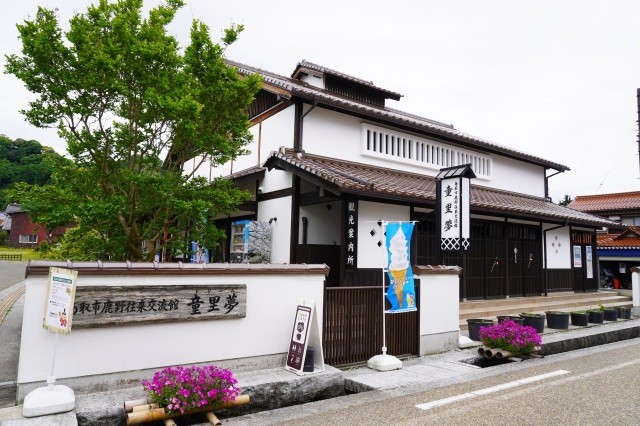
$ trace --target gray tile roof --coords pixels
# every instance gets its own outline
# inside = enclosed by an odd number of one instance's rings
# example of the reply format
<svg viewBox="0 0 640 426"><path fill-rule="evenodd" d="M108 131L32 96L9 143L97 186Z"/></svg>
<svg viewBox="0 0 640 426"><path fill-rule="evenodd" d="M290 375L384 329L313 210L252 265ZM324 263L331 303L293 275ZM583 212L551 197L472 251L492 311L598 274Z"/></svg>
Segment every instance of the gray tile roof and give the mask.
<svg viewBox="0 0 640 426"><path fill-rule="evenodd" d="M347 161L305 153L295 153L291 150L282 150L271 153L264 167L285 169L299 176L321 180L327 189L338 194L353 194L365 196L373 196L389 200L398 200L417 205L434 205L436 200L436 179L429 176ZM471 184L471 203L472 213L489 213L507 215L530 219L600 227L605 226L619 226L618 224L596 216L557 205L541 197L535 197Z"/></svg>
<svg viewBox="0 0 640 426"><path fill-rule="evenodd" d="M395 109L373 105L335 94L300 81L271 72L229 60L226 61L229 65L237 68L240 74L248 75L256 73L262 76L265 85L265 90L272 90L284 97L290 99L296 97L328 107L343 110L350 113L393 125L408 128L412 130L443 138L452 143L480 151L494 153L502 155L560 171L567 171L571 169L567 166L509 148L509 147L493 143L457 130L451 125L442 123Z"/></svg>
<svg viewBox="0 0 640 426"><path fill-rule="evenodd" d="M403 96L400 94L377 86L371 81L367 81L323 66L315 64L305 60L302 60L297 66L291 76L294 79L296 79L300 70L304 68L317 71L321 73L336 76L351 81L382 92L386 93L388 98L399 100Z"/></svg>

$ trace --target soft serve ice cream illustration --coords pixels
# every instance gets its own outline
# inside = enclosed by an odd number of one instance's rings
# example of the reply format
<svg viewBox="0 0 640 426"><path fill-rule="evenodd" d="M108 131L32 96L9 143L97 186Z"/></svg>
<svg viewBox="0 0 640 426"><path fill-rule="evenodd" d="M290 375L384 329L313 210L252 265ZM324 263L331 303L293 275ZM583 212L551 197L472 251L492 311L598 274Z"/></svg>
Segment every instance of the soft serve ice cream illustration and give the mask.
<svg viewBox="0 0 640 426"><path fill-rule="evenodd" d="M407 270L409 266L407 240L402 230L402 227L399 227L395 235L390 239L389 248L390 255L389 272L394 280L394 291L397 297L399 307L403 307L403 293L406 280Z"/></svg>

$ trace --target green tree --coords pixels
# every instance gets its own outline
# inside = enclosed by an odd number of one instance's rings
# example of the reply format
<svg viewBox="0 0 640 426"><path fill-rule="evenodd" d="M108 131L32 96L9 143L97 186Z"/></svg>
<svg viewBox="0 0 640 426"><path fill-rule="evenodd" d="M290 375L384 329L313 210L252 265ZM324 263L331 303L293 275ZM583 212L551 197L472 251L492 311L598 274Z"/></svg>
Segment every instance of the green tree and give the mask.
<svg viewBox="0 0 640 426"><path fill-rule="evenodd" d="M190 44L181 52L176 39L165 30L184 3L180 0L168 0L142 17L142 0L120 0L113 3L103 0L70 19L69 30L63 33L53 10L39 8L34 20L18 25L23 54L7 56L6 72L20 78L29 90L38 96L23 113L31 124L41 127L57 126L75 163L57 171L54 189L23 185L15 191L37 222L53 224L58 219L74 220L84 232L95 231L106 240L122 244L122 249L109 252L113 259L124 253L131 260L151 259L158 247L166 247L169 252L186 252L189 239L213 248L222 234L211 222L212 217L233 211L248 195L221 178L210 182L196 176L196 167L188 167L194 157L196 166L210 160L214 166L236 158L251 138L246 110L260 86L260 77L240 78L236 69L226 66L223 56L226 46L235 41L243 26L234 26L226 30L220 43L212 43L208 28L198 20L192 23ZM45 197L55 197L57 214Z"/></svg>
<svg viewBox="0 0 640 426"><path fill-rule="evenodd" d="M562 206L566 206L573 201L572 197L568 195L565 195L563 199L559 201L559 203L558 204Z"/></svg>

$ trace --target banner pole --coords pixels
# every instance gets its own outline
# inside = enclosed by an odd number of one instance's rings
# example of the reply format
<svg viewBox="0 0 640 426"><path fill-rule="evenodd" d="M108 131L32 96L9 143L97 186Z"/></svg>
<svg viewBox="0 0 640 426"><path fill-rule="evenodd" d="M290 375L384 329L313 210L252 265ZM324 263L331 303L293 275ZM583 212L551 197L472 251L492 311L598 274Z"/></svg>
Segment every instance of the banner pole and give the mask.
<svg viewBox="0 0 640 426"><path fill-rule="evenodd" d="M382 334L383 339L382 354L386 355L387 351L386 338L386 324L385 303L386 299L385 284L385 273L386 267L383 267L382 270L382 322L383 336ZM383 234L386 239L386 229L387 223L383 221ZM385 245L386 248L386 242Z"/></svg>
<svg viewBox="0 0 640 426"><path fill-rule="evenodd" d="M50 374L47 380L48 386L51 387L55 384L55 367L57 352L59 336L59 333L55 333L54 342L53 355L51 367Z"/></svg>

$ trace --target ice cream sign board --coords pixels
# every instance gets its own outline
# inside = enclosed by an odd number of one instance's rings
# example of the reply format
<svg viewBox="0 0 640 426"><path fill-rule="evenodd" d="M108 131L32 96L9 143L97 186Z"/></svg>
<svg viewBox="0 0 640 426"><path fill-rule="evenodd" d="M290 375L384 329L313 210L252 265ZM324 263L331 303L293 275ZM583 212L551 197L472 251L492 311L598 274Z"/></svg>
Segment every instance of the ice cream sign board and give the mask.
<svg viewBox="0 0 640 426"><path fill-rule="evenodd" d="M50 267L49 274L47 292L47 297L44 314L43 323L43 328L59 334L69 334L71 330L73 310L75 295L77 276L77 271L60 268Z"/></svg>
<svg viewBox="0 0 640 426"><path fill-rule="evenodd" d="M437 197L438 197L438 210L441 251L457 251L469 249L470 209L470 179L475 177L470 164L442 169L439 174Z"/></svg>
<svg viewBox="0 0 640 426"><path fill-rule="evenodd" d="M416 311L414 282L410 259L410 242L413 229L413 223L388 223L386 226L386 245L388 252L388 266L387 270L390 280L390 285L386 294L387 298L391 304L390 313Z"/></svg>

